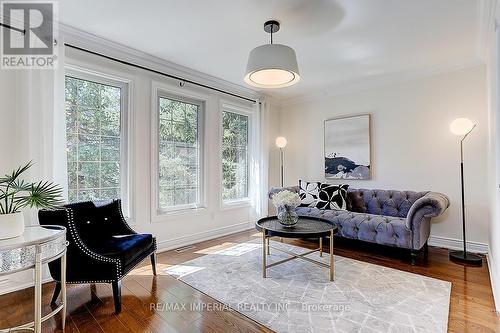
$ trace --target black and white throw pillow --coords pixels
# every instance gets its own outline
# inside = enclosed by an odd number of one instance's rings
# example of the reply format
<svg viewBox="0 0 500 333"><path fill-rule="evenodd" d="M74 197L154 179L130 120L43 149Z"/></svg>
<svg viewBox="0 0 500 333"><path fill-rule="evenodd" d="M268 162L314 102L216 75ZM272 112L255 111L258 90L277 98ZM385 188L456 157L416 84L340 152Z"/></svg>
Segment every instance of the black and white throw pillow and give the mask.
<svg viewBox="0 0 500 333"><path fill-rule="evenodd" d="M300 207L316 207L316 206L318 199L318 188L319 182L309 182L301 180L299 180L299 194L301 201Z"/></svg>
<svg viewBox="0 0 500 333"><path fill-rule="evenodd" d="M347 206L347 190L349 185L335 185L323 183L320 183L318 187L318 200L315 208L323 209L334 210L346 210Z"/></svg>

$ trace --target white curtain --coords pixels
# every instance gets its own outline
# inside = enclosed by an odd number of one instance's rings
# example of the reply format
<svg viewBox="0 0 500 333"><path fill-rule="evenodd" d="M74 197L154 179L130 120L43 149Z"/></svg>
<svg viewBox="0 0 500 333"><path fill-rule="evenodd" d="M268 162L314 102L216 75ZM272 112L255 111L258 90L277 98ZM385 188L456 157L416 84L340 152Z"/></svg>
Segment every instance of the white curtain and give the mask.
<svg viewBox="0 0 500 333"><path fill-rule="evenodd" d="M47 69L22 70L18 76L16 88L17 94L17 106L18 117L16 123L18 130L16 146L19 152L19 164L32 161L36 164L31 168L29 176L31 181L47 180L52 181L62 186L64 190L64 195L67 195L66 146L66 140L64 100L64 42L60 39L57 46L58 52L58 64L55 70ZM36 209L26 213L26 224L37 224L37 218Z"/></svg>
<svg viewBox="0 0 500 333"><path fill-rule="evenodd" d="M268 215L268 201L267 197L268 187L268 169L269 157L268 138L269 108L269 103L264 100L254 104L255 115L254 119L256 126L254 126L254 146L257 150L254 156L251 175L252 175L253 192L252 197L255 209L255 220Z"/></svg>

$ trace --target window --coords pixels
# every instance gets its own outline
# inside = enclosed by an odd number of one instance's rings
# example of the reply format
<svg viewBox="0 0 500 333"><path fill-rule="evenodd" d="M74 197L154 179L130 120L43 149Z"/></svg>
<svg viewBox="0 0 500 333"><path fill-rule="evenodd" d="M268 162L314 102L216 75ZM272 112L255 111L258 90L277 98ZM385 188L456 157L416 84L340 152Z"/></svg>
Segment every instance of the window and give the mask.
<svg viewBox="0 0 500 333"><path fill-rule="evenodd" d="M202 103L182 98L161 96L158 99L159 120L158 137L158 210L160 212L200 207L201 203L200 175L201 170L200 128Z"/></svg>
<svg viewBox="0 0 500 333"><path fill-rule="evenodd" d="M222 197L223 201L230 201L248 198L249 170L249 165L248 161L249 153L249 116L227 111L222 111Z"/></svg>
<svg viewBox="0 0 500 333"><path fill-rule="evenodd" d="M99 80L89 80L72 76L65 76L65 99L67 142L67 155L69 202L74 202L86 200L104 200L122 198L125 189L124 180L125 167L124 140L124 121L123 117L125 85L116 84L108 84Z"/></svg>

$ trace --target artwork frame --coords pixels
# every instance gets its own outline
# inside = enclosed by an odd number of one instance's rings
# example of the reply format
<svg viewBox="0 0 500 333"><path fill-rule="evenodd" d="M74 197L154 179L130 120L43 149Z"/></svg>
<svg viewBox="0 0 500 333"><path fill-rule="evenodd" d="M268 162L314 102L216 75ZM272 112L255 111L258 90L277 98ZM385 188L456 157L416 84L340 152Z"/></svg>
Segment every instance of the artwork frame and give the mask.
<svg viewBox="0 0 500 333"><path fill-rule="evenodd" d="M371 114L357 114L337 117L328 119L324 121L324 158L325 178L333 179L370 180L372 178L371 161Z"/></svg>

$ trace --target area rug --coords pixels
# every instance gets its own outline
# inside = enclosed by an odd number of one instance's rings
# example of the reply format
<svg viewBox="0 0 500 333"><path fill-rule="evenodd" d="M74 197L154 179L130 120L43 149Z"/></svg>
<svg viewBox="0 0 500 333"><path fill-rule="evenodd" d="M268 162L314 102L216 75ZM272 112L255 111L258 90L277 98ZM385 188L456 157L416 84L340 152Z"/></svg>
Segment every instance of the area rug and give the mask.
<svg viewBox="0 0 500 333"><path fill-rule="evenodd" d="M329 282L327 268L299 259L292 260L268 269L266 278L262 278L262 244L256 240L251 242L240 244L231 244L225 248L204 252L206 255L177 266L172 266L164 271L189 285L276 332L318 333L335 332L405 332L447 332L447 327L451 287L451 283L440 280L334 255L335 271L335 282ZM271 242L273 246L297 253L304 253L306 249L278 242ZM268 263L288 257L279 251L271 249ZM328 263L329 255L325 252L322 258L317 252L307 256Z"/></svg>

